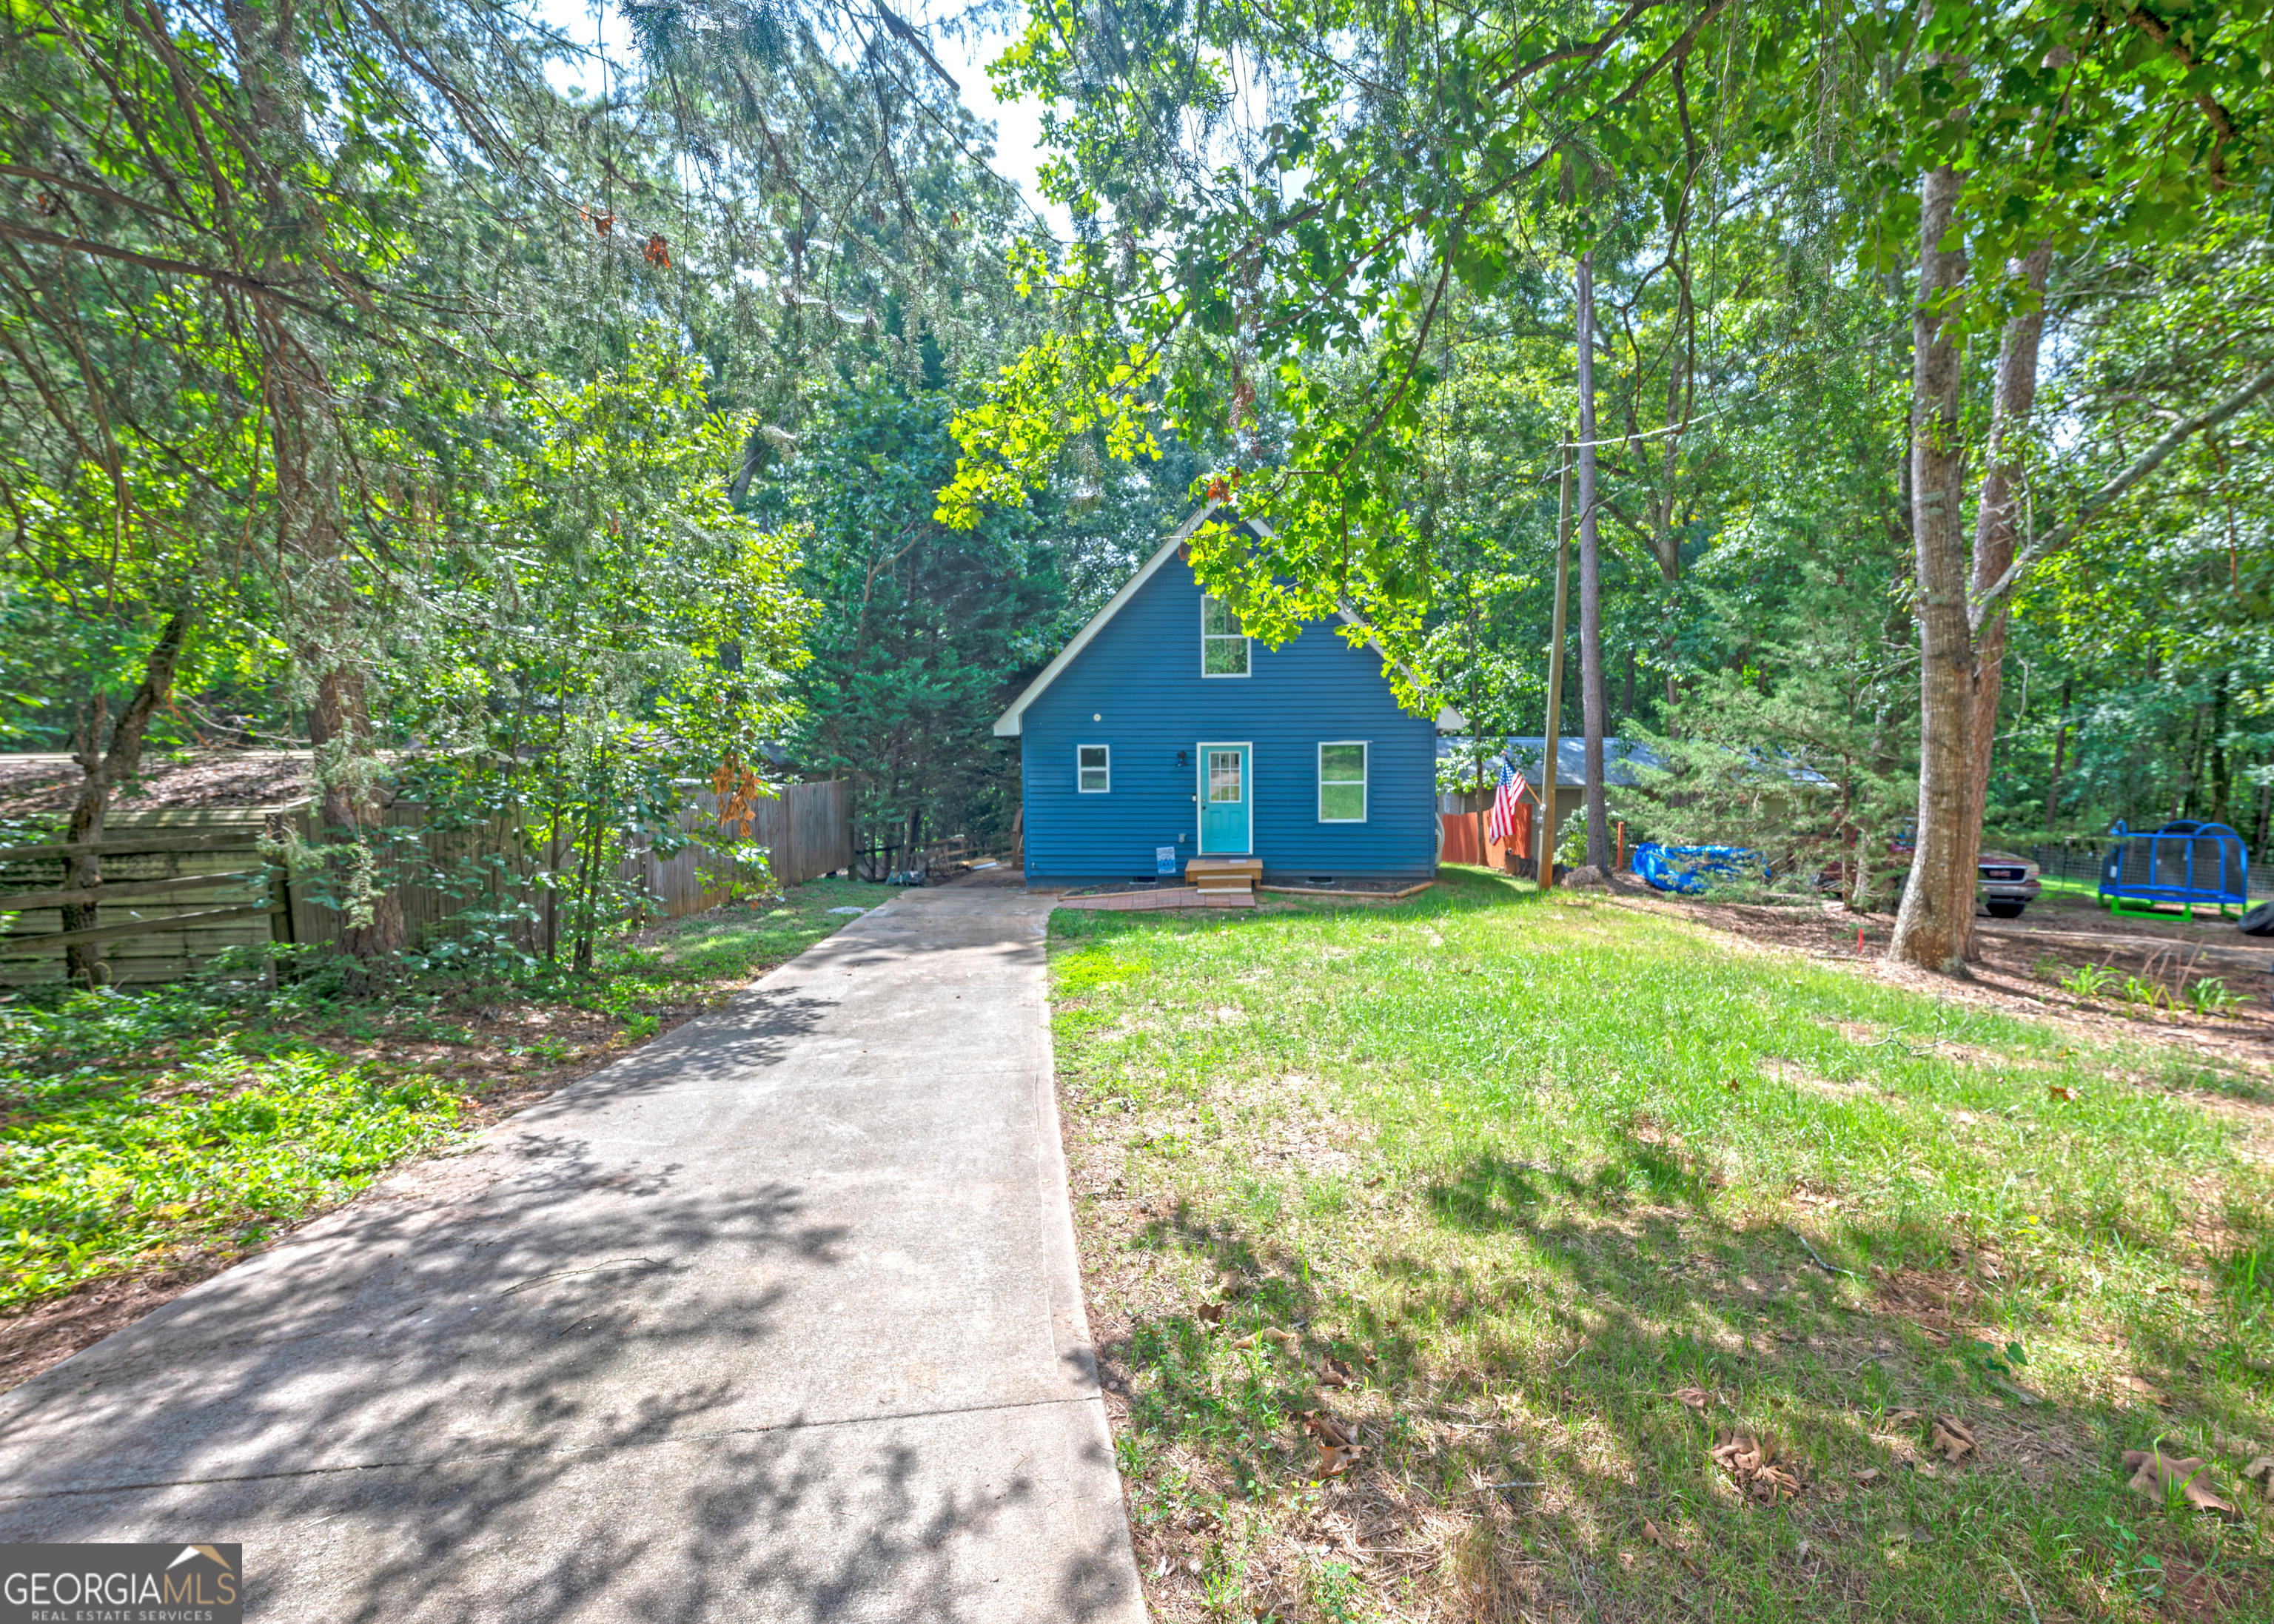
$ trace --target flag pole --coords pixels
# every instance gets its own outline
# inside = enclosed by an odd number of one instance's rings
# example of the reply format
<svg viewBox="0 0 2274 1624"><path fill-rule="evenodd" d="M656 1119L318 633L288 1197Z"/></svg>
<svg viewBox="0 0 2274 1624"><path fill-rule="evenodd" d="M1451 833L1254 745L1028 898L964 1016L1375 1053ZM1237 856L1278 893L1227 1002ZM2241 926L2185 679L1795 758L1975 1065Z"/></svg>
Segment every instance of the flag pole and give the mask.
<svg viewBox="0 0 2274 1624"><path fill-rule="evenodd" d="M1550 644L1541 789L1543 840L1536 844L1536 876L1540 891L1553 889L1556 830L1556 791L1560 775L1558 769L1560 706L1562 687L1572 493L1571 447L1567 445L1557 447L1561 468L1556 572Z"/></svg>

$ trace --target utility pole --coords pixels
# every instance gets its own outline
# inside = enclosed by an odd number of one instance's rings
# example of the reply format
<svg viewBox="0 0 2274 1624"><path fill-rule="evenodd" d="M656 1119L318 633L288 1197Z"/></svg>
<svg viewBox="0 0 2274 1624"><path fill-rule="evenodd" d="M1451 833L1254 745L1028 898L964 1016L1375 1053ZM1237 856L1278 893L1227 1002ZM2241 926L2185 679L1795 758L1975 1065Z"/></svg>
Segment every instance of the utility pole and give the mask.
<svg viewBox="0 0 2274 1624"><path fill-rule="evenodd" d="M1556 827L1560 710L1562 688L1572 497L1571 447L1567 445L1556 448L1560 464L1558 540L1545 728L1543 779L1539 791L1542 808L1542 838L1536 842L1536 877L1540 891L1553 889Z"/></svg>
<svg viewBox="0 0 2274 1624"><path fill-rule="evenodd" d="M1610 870L1609 831L1604 785L1604 737L1608 718L1601 653L1600 557L1595 441L1597 437L1593 348L1594 322L1592 251L1579 258L1577 278L1577 388L1579 415L1577 480L1579 506L1581 680L1585 748L1583 777L1587 829L1586 862L1605 874Z"/></svg>

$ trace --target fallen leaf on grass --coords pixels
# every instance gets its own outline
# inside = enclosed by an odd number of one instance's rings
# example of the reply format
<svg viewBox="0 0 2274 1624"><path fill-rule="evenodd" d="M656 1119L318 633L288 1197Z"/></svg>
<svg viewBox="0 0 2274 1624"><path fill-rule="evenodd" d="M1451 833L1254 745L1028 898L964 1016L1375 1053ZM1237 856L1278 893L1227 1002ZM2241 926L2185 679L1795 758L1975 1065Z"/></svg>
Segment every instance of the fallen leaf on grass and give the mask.
<svg viewBox="0 0 2274 1624"><path fill-rule="evenodd" d="M1352 1430L1318 1410L1303 1412L1302 1430L1316 1441L1320 1452L1310 1473L1314 1479L1323 1480L1341 1477L1360 1460L1365 1450Z"/></svg>
<svg viewBox="0 0 2274 1624"><path fill-rule="evenodd" d="M1878 1481L1883 1475L1879 1468L1871 1468L1858 1473L1855 1481L1860 1486L1867 1486Z"/></svg>
<svg viewBox="0 0 2274 1624"><path fill-rule="evenodd" d="M1723 1400L1718 1389L1708 1389L1693 1386L1675 1391L1669 1395L1690 1410L1701 1414Z"/></svg>
<svg viewBox="0 0 2274 1624"><path fill-rule="evenodd" d="M1353 1385L1354 1374L1350 1365L1337 1358L1327 1357L1322 1359L1318 1377L1318 1386L1326 1388L1347 1388Z"/></svg>
<svg viewBox="0 0 2274 1624"><path fill-rule="evenodd" d="M1212 1325L1220 1325L1226 1312L1227 1304L1222 1302L1202 1303L1194 1309L1195 1317L1204 1322Z"/></svg>
<svg viewBox="0 0 2274 1624"><path fill-rule="evenodd" d="M2171 1489L2179 1489L2191 1506L2232 1521L2240 1519L2233 1506L2211 1492L2202 1480L2208 1470L2207 1462L2196 1457L2174 1458L2163 1455L2158 1447L2145 1451L2127 1451L2122 1457L2125 1467L2135 1469L2127 1487L2157 1500L2167 1500Z"/></svg>
<svg viewBox="0 0 2274 1624"><path fill-rule="evenodd" d="M1643 1530L1647 1538L1675 1556L1694 1577L1703 1578L1703 1569L1685 1553L1653 1520L1644 1519Z"/></svg>
<svg viewBox="0 0 2274 1624"><path fill-rule="evenodd" d="M2274 1499L2274 1455L2255 1458L2242 1471L2243 1478L2256 1485L2268 1498Z"/></svg>
<svg viewBox="0 0 2274 1624"><path fill-rule="evenodd" d="M1295 1332L1277 1327L1267 1327L1260 1334L1264 1337L1284 1347L1295 1343L1299 1339Z"/></svg>
<svg viewBox="0 0 2274 1624"><path fill-rule="evenodd" d="M1952 1417L1936 1415L1931 1419L1929 1431L1929 1443L1954 1465L1962 1463L1977 1450L1977 1440L1966 1425Z"/></svg>
<svg viewBox="0 0 2274 1624"><path fill-rule="evenodd" d="M1708 1456L1724 1468L1747 1498L1774 1505L1781 1497L1797 1497L1803 1486L1799 1477L1788 1463L1778 1462L1779 1446L1773 1439L1758 1439L1750 1433L1724 1430L1717 1445Z"/></svg>
<svg viewBox="0 0 2274 1624"><path fill-rule="evenodd" d="M2073 1102L2077 1097L2075 1092L2073 1088L2059 1084L2049 1084L2046 1088L2050 1097L2056 1100Z"/></svg>
<svg viewBox="0 0 2274 1624"><path fill-rule="evenodd" d="M1306 1434L1316 1439L1322 1447L1355 1447L1356 1436L1341 1423L1328 1416L1322 1410L1312 1410L1302 1413L1302 1429Z"/></svg>
<svg viewBox="0 0 2274 1624"><path fill-rule="evenodd" d="M2170 1396L2137 1375L2128 1374L2124 1378L2124 1385L2129 1392L2158 1407L2168 1407L2172 1402Z"/></svg>

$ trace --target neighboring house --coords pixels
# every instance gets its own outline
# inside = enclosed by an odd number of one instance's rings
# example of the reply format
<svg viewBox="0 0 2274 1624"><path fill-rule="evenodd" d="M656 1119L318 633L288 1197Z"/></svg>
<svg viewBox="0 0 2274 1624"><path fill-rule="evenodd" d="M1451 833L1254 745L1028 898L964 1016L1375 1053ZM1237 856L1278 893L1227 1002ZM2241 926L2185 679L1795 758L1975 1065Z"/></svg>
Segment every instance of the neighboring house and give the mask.
<svg viewBox="0 0 2274 1624"><path fill-rule="evenodd" d="M1555 822L1558 829L1584 801L1585 738L1559 735ZM1638 782L1632 767L1659 768L1664 764L1645 743L1613 735L1604 739L1605 783L1610 788L1632 787ZM1541 764L1546 741L1543 735L1510 736L1502 741L1510 759L1536 790L1544 778ZM1440 764L1469 761L1472 748L1467 737L1449 735L1440 739L1437 755ZM1440 815L1452 816L1472 813L1480 801L1472 792L1446 793L1439 798ZM1493 792L1489 780L1481 803L1489 808ZM1460 860L1474 861L1472 852Z"/></svg>
<svg viewBox="0 0 2274 1624"><path fill-rule="evenodd" d="M1399 707L1377 649L1349 644L1337 622L1314 622L1277 650L1246 637L1225 609L1204 594L1184 556L1184 544L1214 510L1205 507L1185 523L994 724L996 735L1020 738L1025 873L1030 884L1066 884L1179 874L1194 856L1254 857L1267 879L1428 878L1435 866L1434 763L1438 725L1462 726L1458 716L1419 717Z"/></svg>

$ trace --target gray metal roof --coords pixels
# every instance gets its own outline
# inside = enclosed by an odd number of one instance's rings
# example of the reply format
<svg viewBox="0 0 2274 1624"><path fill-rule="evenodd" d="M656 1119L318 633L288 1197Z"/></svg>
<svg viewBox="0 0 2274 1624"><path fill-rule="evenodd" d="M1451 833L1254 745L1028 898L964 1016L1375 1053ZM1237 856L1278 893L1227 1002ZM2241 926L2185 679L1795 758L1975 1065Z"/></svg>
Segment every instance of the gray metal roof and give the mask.
<svg viewBox="0 0 2274 1624"><path fill-rule="evenodd" d="M1610 735L1604 740L1605 784L1615 786L1634 786L1638 781L1628 762L1652 768L1663 764L1652 750L1640 742ZM1583 787L1585 783L1585 738L1562 734L1557 741L1557 787ZM1545 735L1510 736L1502 741L1502 748L1510 748L1519 766L1528 760L1537 761L1545 748ZM1468 755L1471 742L1465 735L1443 735L1438 741L1437 752L1439 762Z"/></svg>

